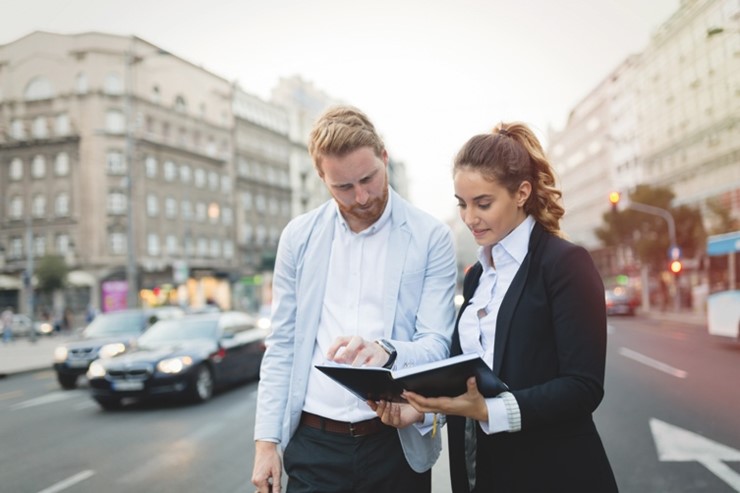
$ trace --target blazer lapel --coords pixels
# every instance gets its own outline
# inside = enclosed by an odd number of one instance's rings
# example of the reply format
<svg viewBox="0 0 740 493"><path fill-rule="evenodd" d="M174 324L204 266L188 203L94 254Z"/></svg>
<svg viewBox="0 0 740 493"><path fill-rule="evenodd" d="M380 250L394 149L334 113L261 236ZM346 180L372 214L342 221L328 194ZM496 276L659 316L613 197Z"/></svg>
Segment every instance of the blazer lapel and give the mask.
<svg viewBox="0 0 740 493"><path fill-rule="evenodd" d="M503 356L515 309L518 303L525 285L535 245L537 245L542 234L542 230L539 223L535 223L530 239L528 252L523 261L503 299L498 315L496 329L494 352L493 370L496 375L500 375Z"/></svg>
<svg viewBox="0 0 740 493"><path fill-rule="evenodd" d="M406 227L406 215L402 199L391 188L390 192L393 196L391 200L392 205L391 218L391 230L388 242L388 246L384 276L385 291L383 301L383 307L384 337L393 338L393 329L400 285L410 243L409 239L410 234Z"/></svg>

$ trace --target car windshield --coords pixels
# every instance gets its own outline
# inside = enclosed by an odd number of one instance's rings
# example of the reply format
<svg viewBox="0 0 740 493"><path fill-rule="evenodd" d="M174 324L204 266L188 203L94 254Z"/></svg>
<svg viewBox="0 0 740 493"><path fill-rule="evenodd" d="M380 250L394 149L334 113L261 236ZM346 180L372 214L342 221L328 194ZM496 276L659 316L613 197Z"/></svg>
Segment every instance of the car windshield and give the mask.
<svg viewBox="0 0 740 493"><path fill-rule="evenodd" d="M137 333L141 331L144 326L144 314L140 312L118 312L98 315L87 327L84 332L86 336L95 337L129 333Z"/></svg>
<svg viewBox="0 0 740 493"><path fill-rule="evenodd" d="M215 319L200 320L196 320L176 319L178 320L164 320L156 323L143 335L138 339L141 346L155 345L163 342L184 341L196 339L215 339L217 336L217 324Z"/></svg>

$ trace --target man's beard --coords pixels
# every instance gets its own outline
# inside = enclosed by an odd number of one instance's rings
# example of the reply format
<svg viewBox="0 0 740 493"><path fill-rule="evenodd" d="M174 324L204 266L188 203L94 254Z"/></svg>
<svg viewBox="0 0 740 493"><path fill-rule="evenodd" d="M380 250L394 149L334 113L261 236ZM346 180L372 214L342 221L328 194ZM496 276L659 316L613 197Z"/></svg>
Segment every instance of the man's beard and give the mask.
<svg viewBox="0 0 740 493"><path fill-rule="evenodd" d="M366 226L370 226L380 218L384 210L388 200L388 187L386 182L382 196L368 200L364 206L357 204L352 205L348 207L338 204L343 217L348 220L353 219L362 223Z"/></svg>

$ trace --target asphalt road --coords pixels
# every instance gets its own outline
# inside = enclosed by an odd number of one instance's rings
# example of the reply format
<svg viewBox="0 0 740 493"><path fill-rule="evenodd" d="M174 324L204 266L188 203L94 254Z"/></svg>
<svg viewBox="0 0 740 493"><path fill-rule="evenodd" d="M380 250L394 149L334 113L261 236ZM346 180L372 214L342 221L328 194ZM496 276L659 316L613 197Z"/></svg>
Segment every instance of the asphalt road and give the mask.
<svg viewBox="0 0 740 493"><path fill-rule="evenodd" d="M249 482L253 460L252 434L256 393L256 382L225 391L204 405L134 405L115 412L102 412L83 388L62 392L50 370L0 379L0 491L18 493L146 492L150 493L201 492L223 493L252 492ZM606 396L595 417L622 491L630 493L679 492L740 492L740 351L739 347L716 344L696 326L637 318L611 318L607 367ZM433 471L434 493L448 492L445 456Z"/></svg>

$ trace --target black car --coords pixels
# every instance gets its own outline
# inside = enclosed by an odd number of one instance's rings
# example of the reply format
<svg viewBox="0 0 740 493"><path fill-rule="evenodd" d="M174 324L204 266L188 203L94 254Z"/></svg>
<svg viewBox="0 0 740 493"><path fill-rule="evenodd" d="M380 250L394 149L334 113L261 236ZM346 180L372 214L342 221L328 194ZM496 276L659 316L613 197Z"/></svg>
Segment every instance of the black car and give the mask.
<svg viewBox="0 0 740 493"><path fill-rule="evenodd" d="M128 352L108 359L98 359L91 364L87 376L93 397L103 409L112 409L120 407L124 398L182 397L192 402L202 402L211 398L215 389L233 383L257 378L265 348L266 330L257 327L256 320L247 314L233 311L190 315L178 319L157 322L139 338Z"/></svg>
<svg viewBox="0 0 740 493"><path fill-rule="evenodd" d="M55 349L54 356L54 366L59 384L65 389L71 389L75 388L79 376L86 373L91 362L100 357L110 357L125 351L132 341L157 320L183 316L183 310L176 307L163 307L152 309L133 309L104 313L97 316L81 332L79 338L69 341Z"/></svg>

